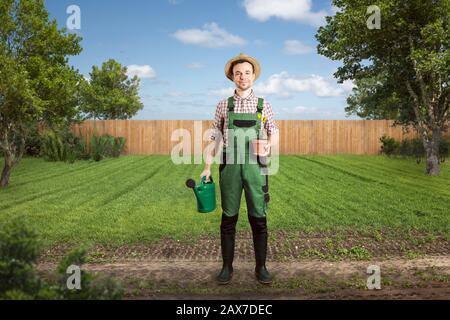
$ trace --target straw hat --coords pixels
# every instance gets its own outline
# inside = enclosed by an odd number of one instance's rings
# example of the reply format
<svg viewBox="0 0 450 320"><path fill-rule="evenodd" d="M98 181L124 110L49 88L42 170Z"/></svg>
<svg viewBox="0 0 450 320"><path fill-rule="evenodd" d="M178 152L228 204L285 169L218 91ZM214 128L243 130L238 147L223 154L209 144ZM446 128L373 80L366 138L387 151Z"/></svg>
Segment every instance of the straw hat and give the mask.
<svg viewBox="0 0 450 320"><path fill-rule="evenodd" d="M232 81L233 81L233 75L232 68L231 68L233 63L240 60L244 60L248 62L253 65L255 76L255 81L260 75L261 69L260 65L257 60L243 53L240 53L240 55L233 58L229 60L225 66L225 73L226 77Z"/></svg>

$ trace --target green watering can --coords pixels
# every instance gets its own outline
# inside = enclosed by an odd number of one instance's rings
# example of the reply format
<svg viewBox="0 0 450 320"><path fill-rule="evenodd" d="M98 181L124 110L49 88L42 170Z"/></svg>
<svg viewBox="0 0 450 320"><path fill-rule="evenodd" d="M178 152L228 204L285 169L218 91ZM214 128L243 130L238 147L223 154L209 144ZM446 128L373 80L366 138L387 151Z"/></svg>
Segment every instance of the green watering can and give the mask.
<svg viewBox="0 0 450 320"><path fill-rule="evenodd" d="M190 179L186 180L186 187L193 189L195 195L197 200L197 210L202 213L206 213L214 211L216 207L215 185L211 176L209 182L205 182L207 176L203 176L201 181L199 185L196 185L194 180Z"/></svg>

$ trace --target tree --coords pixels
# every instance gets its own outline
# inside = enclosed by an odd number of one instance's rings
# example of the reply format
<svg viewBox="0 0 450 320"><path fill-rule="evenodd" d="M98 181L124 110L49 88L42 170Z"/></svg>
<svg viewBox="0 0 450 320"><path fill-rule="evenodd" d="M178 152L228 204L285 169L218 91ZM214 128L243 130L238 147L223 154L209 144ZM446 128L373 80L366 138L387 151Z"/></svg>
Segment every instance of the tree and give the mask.
<svg viewBox="0 0 450 320"><path fill-rule="evenodd" d="M440 170L439 165L439 145L442 134L449 128L450 116L450 35L449 28L450 0L381 0L376 2L381 14L380 29L369 27L368 23L372 18L367 12L371 1L361 0L333 0L333 4L339 9L334 16L326 18L327 24L319 29L316 35L319 53L334 60L342 60L343 65L337 69L335 76L341 84L344 80L354 80L357 87L348 99L347 112L371 119L389 118L395 120L394 125L412 126L417 130L423 142L427 158L426 172L430 175L438 175Z"/></svg>
<svg viewBox="0 0 450 320"><path fill-rule="evenodd" d="M0 4L0 67L0 149L4 156L4 165L0 182L1 187L7 187L13 166L19 162L23 155L28 128L34 126L43 121L47 123L58 123L76 117L78 111L78 87L81 82L81 75L73 68L68 66L67 55L75 55L81 52L80 42L81 38L73 34L67 34L65 27L58 31L56 20L49 21L48 13L45 8L43 0L2 0Z"/></svg>
<svg viewBox="0 0 450 320"><path fill-rule="evenodd" d="M372 78L355 79L353 93L347 99L348 106L345 109L348 115L355 114L361 118L373 120L390 119L397 119L402 111L399 107L401 103L401 99L396 94L392 92L392 89L386 84L384 75L379 75Z"/></svg>
<svg viewBox="0 0 450 320"><path fill-rule="evenodd" d="M91 118L104 120L117 119L128 119L134 116L137 112L143 108L143 104L140 102L140 98L138 94L140 79L136 76L130 79L127 74L127 68L123 66L115 60L111 59L102 64L101 70L97 66L93 66L89 82L85 82L83 86L83 111L86 115L87 119Z"/></svg>

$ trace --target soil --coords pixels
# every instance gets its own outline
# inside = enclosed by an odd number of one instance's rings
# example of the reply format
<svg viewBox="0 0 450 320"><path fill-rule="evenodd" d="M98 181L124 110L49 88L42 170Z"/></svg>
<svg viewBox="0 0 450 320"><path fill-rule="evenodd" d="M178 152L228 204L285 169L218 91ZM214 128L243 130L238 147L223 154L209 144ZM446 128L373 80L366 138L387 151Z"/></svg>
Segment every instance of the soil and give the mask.
<svg viewBox="0 0 450 320"><path fill-rule="evenodd" d="M215 277L221 267L220 242L216 237L203 237L194 241L180 241L164 239L157 243L113 247L97 245L89 251L87 264L82 266L83 270L114 276L122 282L126 290L125 299L446 299L450 299L450 243L447 238L416 233L400 239L384 235L337 234L273 233L269 242L267 267L275 278L271 286L259 285L254 276L254 254L250 233L239 233L237 237L233 280L224 287L215 283ZM38 266L39 272L51 276L61 258L71 248L67 245L51 247L41 255ZM379 266L381 273L381 289L368 290L367 283L369 266Z"/></svg>

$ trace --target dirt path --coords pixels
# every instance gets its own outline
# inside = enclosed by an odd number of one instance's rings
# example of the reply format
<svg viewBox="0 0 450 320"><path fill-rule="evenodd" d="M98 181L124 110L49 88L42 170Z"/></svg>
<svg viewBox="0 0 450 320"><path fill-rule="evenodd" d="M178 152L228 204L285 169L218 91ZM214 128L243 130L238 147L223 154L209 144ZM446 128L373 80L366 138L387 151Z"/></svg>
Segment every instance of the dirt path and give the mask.
<svg viewBox="0 0 450 320"><path fill-rule="evenodd" d="M221 267L220 242L216 235L181 241L170 239L163 239L157 243L117 246L95 246L88 251L88 264L82 266L85 270L115 276L123 283L126 289L126 298L133 299L232 299L345 299L349 298L366 299L450 299L450 241L448 237L434 236L416 232L406 234L392 230L372 234L344 233L299 233L273 232L269 241L267 264L275 279L270 287L260 285L253 279L254 257L251 233L242 232L237 235L233 282L226 286L219 286L215 281L215 276ZM46 251L41 255L38 267L41 272L50 275L57 263L71 248L70 246L56 246ZM372 265L379 266L381 274L381 290L367 290L368 272L367 268Z"/></svg>
<svg viewBox="0 0 450 320"><path fill-rule="evenodd" d="M185 298L196 299L311 299L345 299L349 298L366 299L379 299L383 298L396 299L450 299L450 256L430 256L425 258L415 259L393 259L361 261L339 261L335 262L316 260L304 260L292 262L270 262L268 266L276 279L271 287L257 285L253 273L253 262L237 260L235 264L235 272L232 282L226 286L216 285L214 278L220 267L220 262L212 261L168 260L169 261L132 260L116 261L112 263L85 264L83 270L116 276L127 286L127 299L181 299ZM380 266L382 289L378 290L367 290L367 268L372 265ZM39 266L39 271L48 272L56 268L56 264L43 262Z"/></svg>

